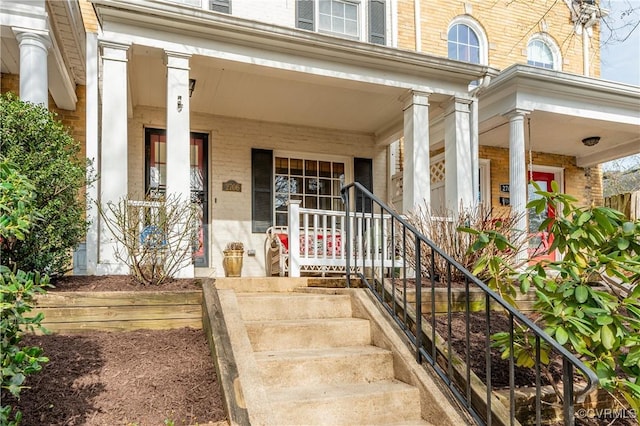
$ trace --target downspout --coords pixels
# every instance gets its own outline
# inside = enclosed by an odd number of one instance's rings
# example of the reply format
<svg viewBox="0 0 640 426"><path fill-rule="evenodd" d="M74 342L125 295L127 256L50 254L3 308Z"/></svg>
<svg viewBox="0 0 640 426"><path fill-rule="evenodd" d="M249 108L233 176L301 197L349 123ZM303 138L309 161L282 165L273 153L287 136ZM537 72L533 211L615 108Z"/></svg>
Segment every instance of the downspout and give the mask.
<svg viewBox="0 0 640 426"><path fill-rule="evenodd" d="M417 52L422 52L421 33L421 0L414 0L414 14L415 36L415 48Z"/></svg>
<svg viewBox="0 0 640 426"><path fill-rule="evenodd" d="M486 73L480 80L478 85L469 92L472 99L473 100L470 106L470 146L472 175L472 183L474 191L478 188L480 183L479 162L479 114L478 95L488 87L492 77L487 73Z"/></svg>

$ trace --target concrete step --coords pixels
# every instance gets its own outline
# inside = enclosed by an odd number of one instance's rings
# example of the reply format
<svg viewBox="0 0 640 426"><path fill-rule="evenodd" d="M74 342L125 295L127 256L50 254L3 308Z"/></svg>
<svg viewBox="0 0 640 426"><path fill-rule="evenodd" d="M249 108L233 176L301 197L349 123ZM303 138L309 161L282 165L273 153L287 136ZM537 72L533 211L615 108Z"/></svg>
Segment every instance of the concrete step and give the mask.
<svg viewBox="0 0 640 426"><path fill-rule="evenodd" d="M257 362L265 385L284 387L347 383L366 383L394 379L392 352L373 346L355 346L347 347L258 352L254 353Z"/></svg>
<svg viewBox="0 0 640 426"><path fill-rule="evenodd" d="M346 295L329 295L298 293L240 293L237 297L243 320L248 321L271 320L306 319L315 318L337 318L351 317L352 313L350 297Z"/></svg>
<svg viewBox="0 0 640 426"><path fill-rule="evenodd" d="M281 425L359 425L401 423L420 420L420 397L418 389L398 381L394 380L365 384L327 385L318 385L306 387L295 387L282 389L274 388L267 388L267 393L275 410L279 413L278 420Z"/></svg>
<svg viewBox="0 0 640 426"><path fill-rule="evenodd" d="M219 289L230 289L234 290L238 293L259 292L291 292L300 287L307 287L308 278L304 277L299 278L277 277L226 277L215 279L214 286Z"/></svg>
<svg viewBox="0 0 640 426"><path fill-rule="evenodd" d="M337 347L369 345L371 343L370 324L368 320L352 318L329 318L327 319L307 319L264 321L245 321L248 336L255 352L263 351Z"/></svg>

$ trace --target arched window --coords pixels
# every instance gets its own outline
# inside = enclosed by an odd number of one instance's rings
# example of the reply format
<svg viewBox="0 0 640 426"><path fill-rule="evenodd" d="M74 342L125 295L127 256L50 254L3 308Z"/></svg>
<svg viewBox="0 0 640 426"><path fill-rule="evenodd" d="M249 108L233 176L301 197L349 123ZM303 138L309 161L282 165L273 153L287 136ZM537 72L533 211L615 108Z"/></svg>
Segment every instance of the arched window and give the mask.
<svg viewBox="0 0 640 426"><path fill-rule="evenodd" d="M478 64L488 65L488 42L482 26L478 22L468 15L464 15L456 18L450 23L448 34L448 58Z"/></svg>
<svg viewBox="0 0 640 426"><path fill-rule="evenodd" d="M450 29L448 33L448 58L478 64L480 63L480 44L477 34L468 26L464 24L455 24Z"/></svg>
<svg viewBox="0 0 640 426"><path fill-rule="evenodd" d="M527 63L530 65L543 68L557 70L561 70L561 61L560 50L552 39L547 34L540 33L533 36L529 42L527 49Z"/></svg>

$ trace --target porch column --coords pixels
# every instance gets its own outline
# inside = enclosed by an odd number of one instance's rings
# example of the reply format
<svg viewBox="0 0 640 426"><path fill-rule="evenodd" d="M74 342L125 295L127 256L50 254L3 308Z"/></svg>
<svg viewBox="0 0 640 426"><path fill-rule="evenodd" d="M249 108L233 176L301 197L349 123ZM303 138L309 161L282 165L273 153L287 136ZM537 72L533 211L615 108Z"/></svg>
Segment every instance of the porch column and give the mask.
<svg viewBox="0 0 640 426"><path fill-rule="evenodd" d="M300 216L299 212L301 201L299 200L288 200L288 233L289 255L289 277L300 277L300 264L299 260L300 252Z"/></svg>
<svg viewBox="0 0 640 426"><path fill-rule="evenodd" d="M429 93L412 91L402 98L404 115L404 132L405 164L403 172L403 212L408 212L424 201L429 205L431 192L430 187L429 130L429 105L428 101Z"/></svg>
<svg viewBox="0 0 640 426"><path fill-rule="evenodd" d="M516 229L522 231L520 235L521 239L514 242L521 247L516 259L517 263L524 262L527 257L527 248L525 244L527 227L527 209L526 211L527 197L526 160L525 141L524 116L530 112L529 110L515 109L505 114L509 120L509 152L510 198L511 214L518 218L516 225Z"/></svg>
<svg viewBox="0 0 640 426"><path fill-rule="evenodd" d="M127 104L128 100L127 69L127 54L129 45L105 41L101 41L103 65L102 116L101 127L102 131L99 170L99 201L106 214L109 215L107 204L111 202L117 204L123 201L128 193L128 133ZM120 263L115 256L116 250L124 249L116 242L112 233L102 221L99 230L100 234L99 245L97 275L114 274L129 274L129 268L124 263Z"/></svg>
<svg viewBox="0 0 640 426"><path fill-rule="evenodd" d="M166 146L167 168L166 192L169 199L179 200L180 203L191 203L190 196L190 116L189 93L189 60L191 55L177 52L165 51L165 61L167 68L167 99L166 103L167 121L167 141ZM176 278L192 278L194 274L194 267L190 257L186 257L176 273ZM189 232L185 218L184 222L179 223L173 231L177 235L181 235L185 232ZM190 250L190 238L181 238L179 250Z"/></svg>
<svg viewBox="0 0 640 426"><path fill-rule="evenodd" d="M445 111L445 135L444 139L445 149L445 195L446 207L455 215L461 207L468 208L473 205L476 198L473 183L473 169L470 127L470 108L471 100L466 99L454 98L447 107Z"/></svg>
<svg viewBox="0 0 640 426"><path fill-rule="evenodd" d="M98 170L100 157L99 148L99 130L98 79L99 59L97 34L88 32L86 36L86 116L86 159L92 162L94 171ZM86 275L95 275L98 261L98 228L100 220L98 209L95 203L99 200L98 181L87 187L86 213L89 224L86 240ZM91 170L87 170L87 180L92 179Z"/></svg>
<svg viewBox="0 0 640 426"><path fill-rule="evenodd" d="M477 98L474 98L470 105L470 143L471 165L473 199L474 205L480 203L480 197L478 192L480 187L480 175L479 144L479 120L478 116L479 108L479 102Z"/></svg>
<svg viewBox="0 0 640 426"><path fill-rule="evenodd" d="M48 50L51 46L50 37L48 31L18 28L12 28L13 31L19 43L20 59L20 99L24 101L40 104L48 109L48 75L47 62Z"/></svg>

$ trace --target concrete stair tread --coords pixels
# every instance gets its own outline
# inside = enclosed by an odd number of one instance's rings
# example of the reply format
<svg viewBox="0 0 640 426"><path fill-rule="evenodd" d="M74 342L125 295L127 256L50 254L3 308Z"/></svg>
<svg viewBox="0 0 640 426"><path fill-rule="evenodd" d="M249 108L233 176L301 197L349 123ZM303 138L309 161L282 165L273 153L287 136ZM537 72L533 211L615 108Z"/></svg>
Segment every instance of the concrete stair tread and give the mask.
<svg viewBox="0 0 640 426"><path fill-rule="evenodd" d="M393 360L392 352L370 345L362 346L332 347L266 351L254 352L255 359L260 369L265 385L277 385L283 387L319 385L341 383L364 383L383 380L389 380L394 378Z"/></svg>
<svg viewBox="0 0 640 426"><path fill-rule="evenodd" d="M350 317L352 314L350 298L348 295L335 295L300 293L239 293L237 297L242 316L245 321L301 319L322 318L337 318Z"/></svg>
<svg viewBox="0 0 640 426"><path fill-rule="evenodd" d="M403 382L396 380L387 380L368 383L355 383L305 386L284 388L275 387L267 387L271 401L275 403L289 401L305 401L341 399L355 396L360 397L372 398L376 395L399 391L414 392L418 394L417 388Z"/></svg>
<svg viewBox="0 0 640 426"><path fill-rule="evenodd" d="M322 324L331 324L354 323L359 323L370 322L367 320L358 318L346 317L341 317L339 318L310 318L292 319L270 320L244 320L245 324L249 327L255 325L280 327L293 326L300 326Z"/></svg>
<svg viewBox="0 0 640 426"><path fill-rule="evenodd" d="M280 424L339 425L367 425L375 423L386 424L393 422L404 422L420 420L420 413L415 407L420 404L420 395L418 389L405 383L393 379L366 383L326 384L320 384L311 386L289 387L282 388L268 385L265 389L273 408L279 413L276 421Z"/></svg>
<svg viewBox="0 0 640 426"><path fill-rule="evenodd" d="M263 351L253 352L257 361L269 360L275 358L292 359L330 357L340 357L353 355L370 354L386 354L391 352L385 349L370 345L363 346L348 346L342 347L320 348L300 349Z"/></svg>
<svg viewBox="0 0 640 426"><path fill-rule="evenodd" d="M268 350L301 349L325 347L362 346L371 344L370 324L368 320L353 318L327 318L317 319L294 319L280 320L244 321L253 350L257 352Z"/></svg>

